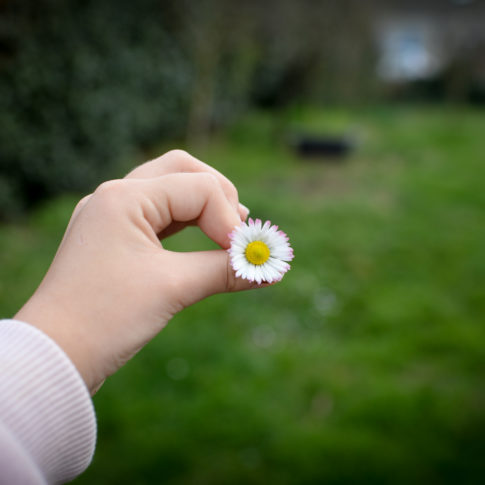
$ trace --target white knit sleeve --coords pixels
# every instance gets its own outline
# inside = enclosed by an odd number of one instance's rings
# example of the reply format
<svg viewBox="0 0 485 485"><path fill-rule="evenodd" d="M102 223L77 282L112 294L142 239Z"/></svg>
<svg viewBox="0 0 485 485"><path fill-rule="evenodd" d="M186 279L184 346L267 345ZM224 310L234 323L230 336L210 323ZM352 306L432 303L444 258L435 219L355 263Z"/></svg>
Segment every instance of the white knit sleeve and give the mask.
<svg viewBox="0 0 485 485"><path fill-rule="evenodd" d="M25 484L62 483L71 480L85 470L93 456L96 437L96 421L92 402L88 390L74 365L56 343L36 328L28 324L12 320L0 320L0 484L20 483Z"/></svg>

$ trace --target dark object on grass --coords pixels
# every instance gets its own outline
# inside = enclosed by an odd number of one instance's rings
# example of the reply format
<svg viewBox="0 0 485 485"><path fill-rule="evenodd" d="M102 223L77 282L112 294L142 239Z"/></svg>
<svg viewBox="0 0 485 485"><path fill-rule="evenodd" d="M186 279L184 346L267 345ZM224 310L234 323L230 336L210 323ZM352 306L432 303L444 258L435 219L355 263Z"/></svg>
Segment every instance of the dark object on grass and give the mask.
<svg viewBox="0 0 485 485"><path fill-rule="evenodd" d="M346 137L319 135L321 136L311 136L301 135L296 137L294 146L297 154L302 158L340 160L345 158L353 148L354 144Z"/></svg>

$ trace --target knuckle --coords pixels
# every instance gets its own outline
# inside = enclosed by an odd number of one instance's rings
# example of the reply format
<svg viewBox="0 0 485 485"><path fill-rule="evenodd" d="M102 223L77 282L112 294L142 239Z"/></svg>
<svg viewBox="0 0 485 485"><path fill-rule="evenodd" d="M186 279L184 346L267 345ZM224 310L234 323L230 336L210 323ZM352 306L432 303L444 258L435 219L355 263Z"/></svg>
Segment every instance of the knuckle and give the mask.
<svg viewBox="0 0 485 485"><path fill-rule="evenodd" d="M69 223L69 225L71 225L73 220L79 215L89 200L91 198L92 194L88 194L90 195L85 196L80 200L77 203L72 213Z"/></svg>
<svg viewBox="0 0 485 485"><path fill-rule="evenodd" d="M95 191L93 195L104 205L109 207L114 206L119 206L129 195L129 189L130 185L126 179L119 179L117 180L113 180L102 183Z"/></svg>
<svg viewBox="0 0 485 485"><path fill-rule="evenodd" d="M99 185L95 191L95 195L100 196L109 195L114 193L118 193L125 190L125 181L120 179L112 180L104 182L100 185Z"/></svg>
<svg viewBox="0 0 485 485"><path fill-rule="evenodd" d="M200 165L200 162L189 153L187 151L180 149L174 149L169 152L163 156L167 156L174 166L175 169L182 172L197 172Z"/></svg>
<svg viewBox="0 0 485 485"><path fill-rule="evenodd" d="M80 200L79 200L75 207L74 212L75 213L79 212L84 206L87 203L91 196L91 194L85 196Z"/></svg>
<svg viewBox="0 0 485 485"><path fill-rule="evenodd" d="M214 174L207 172L201 172L199 175L204 182L210 185L215 185L219 186L219 182L217 178Z"/></svg>
<svg viewBox="0 0 485 485"><path fill-rule="evenodd" d="M192 157L189 153L182 149L174 149L167 152L166 156L177 159L181 160L185 160L192 159Z"/></svg>

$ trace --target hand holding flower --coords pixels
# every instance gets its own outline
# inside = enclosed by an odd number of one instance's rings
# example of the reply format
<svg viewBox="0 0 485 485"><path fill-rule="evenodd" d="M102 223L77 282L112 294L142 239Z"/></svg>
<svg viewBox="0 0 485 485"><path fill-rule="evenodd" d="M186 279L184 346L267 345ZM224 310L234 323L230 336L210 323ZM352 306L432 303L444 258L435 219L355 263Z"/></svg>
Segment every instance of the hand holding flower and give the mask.
<svg viewBox="0 0 485 485"><path fill-rule="evenodd" d="M74 363L92 393L111 375L158 333L178 311L214 293L247 289L256 286L246 279L236 278L231 267L227 250L230 245L228 234L247 217L248 210L239 204L237 191L230 181L214 169L181 151L174 151L140 166L123 179L104 183L92 194L84 198L77 206L53 262L40 286L15 317L39 328L57 342ZM190 224L197 224L203 232L220 246L220 250L184 253L165 250L160 240Z"/></svg>

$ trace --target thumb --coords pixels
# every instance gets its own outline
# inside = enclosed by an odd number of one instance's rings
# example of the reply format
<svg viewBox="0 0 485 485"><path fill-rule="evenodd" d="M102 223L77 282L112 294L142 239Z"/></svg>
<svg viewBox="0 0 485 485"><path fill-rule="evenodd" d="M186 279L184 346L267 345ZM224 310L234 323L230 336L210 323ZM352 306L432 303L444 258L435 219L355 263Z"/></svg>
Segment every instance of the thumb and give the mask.
<svg viewBox="0 0 485 485"><path fill-rule="evenodd" d="M175 258L176 273L178 277L175 287L180 293L177 299L186 307L211 295L219 293L238 291L268 286L268 283L258 284L241 278L237 278L234 271L231 266L229 254L224 250L213 250L209 251L180 253L171 253L171 257Z"/></svg>

